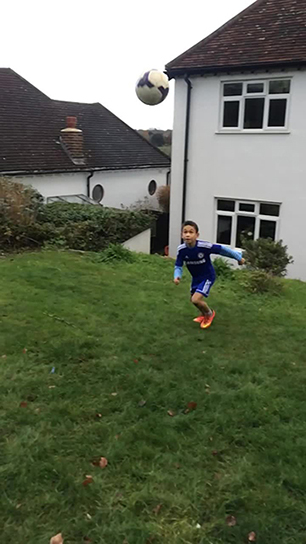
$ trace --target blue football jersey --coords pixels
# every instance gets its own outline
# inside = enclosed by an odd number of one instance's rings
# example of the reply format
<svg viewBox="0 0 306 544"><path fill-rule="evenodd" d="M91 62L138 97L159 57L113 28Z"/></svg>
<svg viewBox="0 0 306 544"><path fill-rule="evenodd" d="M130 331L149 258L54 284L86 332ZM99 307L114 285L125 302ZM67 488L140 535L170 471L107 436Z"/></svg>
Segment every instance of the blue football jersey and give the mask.
<svg viewBox="0 0 306 544"><path fill-rule="evenodd" d="M184 262L193 278L205 278L213 280L215 279L215 273L210 256L212 254L216 254L220 255L222 251L222 246L218 244L212 244L208 242L200 240L196 240L196 245L192 248L189 247L184 243L178 247L177 258L176 257L175 267L183 268Z"/></svg>

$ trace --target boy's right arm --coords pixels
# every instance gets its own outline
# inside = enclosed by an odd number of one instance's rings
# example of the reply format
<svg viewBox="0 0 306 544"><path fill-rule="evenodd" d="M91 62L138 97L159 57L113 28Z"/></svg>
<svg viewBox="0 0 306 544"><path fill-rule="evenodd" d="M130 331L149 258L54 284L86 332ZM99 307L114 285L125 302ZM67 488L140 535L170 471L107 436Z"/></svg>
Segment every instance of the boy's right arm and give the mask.
<svg viewBox="0 0 306 544"><path fill-rule="evenodd" d="M177 286L179 284L182 276L183 270L183 259L180 253L180 251L178 251L176 260L175 264L174 275L174 282Z"/></svg>

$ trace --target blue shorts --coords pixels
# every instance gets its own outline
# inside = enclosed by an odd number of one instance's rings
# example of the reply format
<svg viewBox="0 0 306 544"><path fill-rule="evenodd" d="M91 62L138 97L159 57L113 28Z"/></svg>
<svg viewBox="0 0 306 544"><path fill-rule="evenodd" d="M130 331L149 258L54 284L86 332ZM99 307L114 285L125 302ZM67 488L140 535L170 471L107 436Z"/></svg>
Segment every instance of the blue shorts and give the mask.
<svg viewBox="0 0 306 544"><path fill-rule="evenodd" d="M214 278L193 278L190 291L191 291L191 295L192 295L196 292L201 294L202 295L207 298L209 296L210 290L215 280Z"/></svg>

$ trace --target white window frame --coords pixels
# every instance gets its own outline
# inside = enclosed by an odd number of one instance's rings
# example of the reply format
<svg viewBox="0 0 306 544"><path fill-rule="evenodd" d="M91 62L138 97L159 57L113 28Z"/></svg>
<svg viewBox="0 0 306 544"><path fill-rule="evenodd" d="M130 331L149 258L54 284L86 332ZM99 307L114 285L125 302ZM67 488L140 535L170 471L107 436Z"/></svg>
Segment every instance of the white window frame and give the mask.
<svg viewBox="0 0 306 544"><path fill-rule="evenodd" d="M281 203L263 200L259 201L240 199L225 197L215 197L215 222L214 235L215 243L220 243L217 241L218 227L218 216L228 216L232 217L232 224L230 244L221 244L229 247L233 247L240 250L242 248L236 247L237 225L238 221L237 220L238 216L255 217L255 221L254 240L259 239L260 225L261 220L272 221L276 223L275 236L275 241L279 240L280 217L281 211ZM260 214L260 204L264 204L279 205L279 216L273 216ZM228 211L218 210L218 200L222 200L235 202L235 207L234 211ZM254 212L245 212L239 210L239 204L251 204L255 206Z"/></svg>
<svg viewBox="0 0 306 544"><path fill-rule="evenodd" d="M240 133L251 133L288 132L289 128L289 114L292 91L292 77L284 76L284 77L253 79L221 80L221 95L219 121L219 132L224 133L231 133L235 132ZM264 106L263 127L258 129L250 128L244 128L245 100L248 98L264 98L265 102ZM268 126L268 120L270 108L270 100L276 100L287 99L285 126ZM224 104L231 101L239 103L238 127L223 127L224 111ZM269 94L269 83L273 81L290 81L290 93L274 94ZM242 83L242 95L232 96L224 96L223 90L225 84L237 84ZM262 93L247 93L247 86L250 84L258 84L262 83L264 87Z"/></svg>

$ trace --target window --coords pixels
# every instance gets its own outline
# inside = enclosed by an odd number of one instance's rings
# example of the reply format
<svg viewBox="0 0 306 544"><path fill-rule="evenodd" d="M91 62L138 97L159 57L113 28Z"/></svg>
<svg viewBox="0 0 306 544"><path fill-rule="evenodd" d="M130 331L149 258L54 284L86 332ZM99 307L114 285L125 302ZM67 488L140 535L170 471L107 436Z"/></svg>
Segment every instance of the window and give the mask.
<svg viewBox="0 0 306 544"><path fill-rule="evenodd" d="M220 244L230 245L233 247L241 247L242 243L242 236L249 239L266 238L270 238L275 241L277 237L280 209L280 204L260 202L252 202L238 201L227 199L217 199L216 206L216 242Z"/></svg>
<svg viewBox="0 0 306 544"><path fill-rule="evenodd" d="M102 186L98 184L93 188L92 195L93 200L94 200L97 202L101 202L104 196L104 190Z"/></svg>
<svg viewBox="0 0 306 544"><path fill-rule="evenodd" d="M288 116L288 103L290 95L291 83L291 79L279 79L275 80L256 81L246 82L224 82L222 85L222 100L221 123L221 129L236 129L240 131L257 130L264 131L286 129Z"/></svg>
<svg viewBox="0 0 306 544"><path fill-rule="evenodd" d="M153 196L155 193L157 189L157 184L155 180L151 180L148 186L148 191L150 196Z"/></svg>

